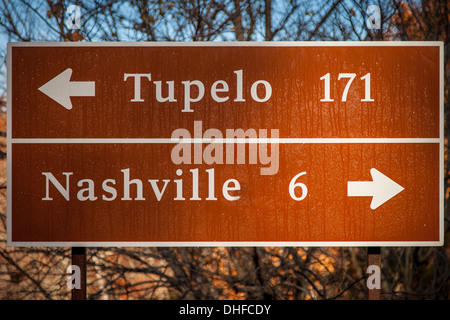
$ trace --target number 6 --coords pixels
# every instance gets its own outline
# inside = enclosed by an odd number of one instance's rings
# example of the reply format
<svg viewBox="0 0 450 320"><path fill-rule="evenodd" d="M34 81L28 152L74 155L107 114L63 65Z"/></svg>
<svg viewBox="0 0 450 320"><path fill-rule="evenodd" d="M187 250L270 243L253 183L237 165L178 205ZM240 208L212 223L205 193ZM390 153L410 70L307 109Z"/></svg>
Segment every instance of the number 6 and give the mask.
<svg viewBox="0 0 450 320"><path fill-rule="evenodd" d="M302 172L298 174L290 181L289 188L289 193L292 199L296 201L302 201L306 196L308 191L307 186L303 183L299 182L295 183L297 179L301 176L306 174L306 172ZM302 189L302 193L301 197L297 197L295 193L295 188L296 188L299 187Z"/></svg>

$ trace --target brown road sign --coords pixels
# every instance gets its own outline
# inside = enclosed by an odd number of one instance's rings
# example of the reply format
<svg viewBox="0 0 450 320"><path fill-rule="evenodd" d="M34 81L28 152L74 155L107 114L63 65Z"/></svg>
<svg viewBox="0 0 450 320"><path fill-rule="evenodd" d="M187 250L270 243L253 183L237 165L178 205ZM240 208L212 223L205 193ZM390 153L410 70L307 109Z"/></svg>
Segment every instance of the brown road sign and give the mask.
<svg viewBox="0 0 450 320"><path fill-rule="evenodd" d="M8 48L8 244L14 246L392 246L435 246L443 244L443 149L443 44L436 42L317 42L255 43L9 43Z"/></svg>

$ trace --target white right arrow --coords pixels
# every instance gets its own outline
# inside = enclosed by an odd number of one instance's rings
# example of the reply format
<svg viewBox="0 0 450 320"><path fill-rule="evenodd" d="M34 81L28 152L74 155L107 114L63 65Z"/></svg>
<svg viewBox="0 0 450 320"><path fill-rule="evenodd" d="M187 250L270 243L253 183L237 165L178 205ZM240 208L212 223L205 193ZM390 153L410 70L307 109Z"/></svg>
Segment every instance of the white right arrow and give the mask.
<svg viewBox="0 0 450 320"><path fill-rule="evenodd" d="M373 181L348 181L348 196L350 197L373 196L372 201L370 207L373 211L375 209L395 196L399 193L405 189L394 181L386 176L373 167L370 171Z"/></svg>
<svg viewBox="0 0 450 320"><path fill-rule="evenodd" d="M58 103L68 110L72 109L71 96L95 96L95 81L70 81L73 69L69 68L64 71L40 87L39 86L39 90Z"/></svg>

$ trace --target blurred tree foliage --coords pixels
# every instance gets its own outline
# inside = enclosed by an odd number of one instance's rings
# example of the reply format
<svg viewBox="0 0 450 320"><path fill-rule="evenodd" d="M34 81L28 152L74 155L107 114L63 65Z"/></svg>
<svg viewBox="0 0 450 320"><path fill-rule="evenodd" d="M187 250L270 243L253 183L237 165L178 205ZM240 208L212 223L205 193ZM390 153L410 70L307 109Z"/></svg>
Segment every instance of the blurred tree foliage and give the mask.
<svg viewBox="0 0 450 320"><path fill-rule="evenodd" d="M445 42L445 118L449 120L448 97L448 74L450 1L442 0L405 1L393 0L361 1L345 0L322 1L294 0L181 0L177 1L149 0L90 0L82 1L42 0L0 0L0 41L72 41L324 41L437 40ZM277 247L183 248L91 248L87 249L88 265L88 299L366 299L366 248L281 248ZM66 286L67 275L66 268L71 264L69 248L24 248L6 247L6 178L0 190L0 299L70 299L70 293ZM447 202L445 208L445 247L382 248L382 290L384 299L450 299L450 275L449 220ZM370 15L366 8L373 4L379 6L381 14L381 30L368 30L366 20ZM70 4L78 4L81 14L81 29L68 29L67 19L73 18L66 12ZM6 46L2 45L0 52L3 62L1 70L2 83L6 83L5 78ZM445 152L446 173L445 178L446 200L448 197L449 160L447 148ZM0 131L3 147L6 137L5 114L2 110ZM446 145L450 134L450 128L446 125ZM1 176L6 177L6 165L2 165ZM2 105L7 97L3 94L1 98Z"/></svg>

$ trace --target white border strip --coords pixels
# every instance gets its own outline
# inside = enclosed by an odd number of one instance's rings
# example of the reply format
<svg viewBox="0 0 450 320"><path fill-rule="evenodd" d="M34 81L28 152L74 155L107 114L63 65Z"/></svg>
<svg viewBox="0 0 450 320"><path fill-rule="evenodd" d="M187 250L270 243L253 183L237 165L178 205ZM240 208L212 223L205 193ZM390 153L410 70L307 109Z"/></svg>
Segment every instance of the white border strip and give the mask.
<svg viewBox="0 0 450 320"><path fill-rule="evenodd" d="M9 43L15 46L22 47L86 47L173 47L366 47L396 47L425 46L441 46L444 42L436 41L250 41L246 42L234 41L190 42L171 42L166 42L15 42Z"/></svg>
<svg viewBox="0 0 450 320"><path fill-rule="evenodd" d="M7 148L7 245L21 247L39 246L52 247L100 247L104 246L111 247L189 247L214 247L227 246L231 247L281 246L310 247L357 247L380 246L393 247L440 246L444 245L444 177L445 173L444 164L444 49L443 41L410 41L406 42L400 41L340 41L288 42L281 42L20 42L8 43L7 48ZM11 111L12 83L12 47L96 47L366 47L400 47L423 46L440 46L440 138L391 138L319 138L255 139L254 143L275 140L279 143L440 143L440 171L442 175L440 183L440 228L439 241L394 241L328 242L324 241L312 242L193 242L13 242L11 238L12 190L12 171L11 167L12 151L12 143L125 143L180 143L180 140L166 139L12 139L12 115ZM211 139L189 139L189 143L212 143ZM230 139L235 143L252 143L245 139ZM219 143L216 138L215 143ZM182 140L185 144L187 140Z"/></svg>
<svg viewBox="0 0 450 320"><path fill-rule="evenodd" d="M440 161L439 165L441 176L439 189L440 209L440 222L439 220L440 228L439 237L441 246L444 246L445 232L444 228L445 224L445 185L444 181L445 177L445 166L444 162L445 150L445 130L444 123L445 119L444 106L444 70L445 66L444 61L444 45L442 41L440 44L440 77L439 81L440 101ZM448 167L447 170L450 170Z"/></svg>
<svg viewBox="0 0 450 320"><path fill-rule="evenodd" d="M7 198L7 245L10 246L15 244L12 241L12 199L12 137L12 97L12 44L8 42L7 47L7 148L6 152L7 156Z"/></svg>
<svg viewBox="0 0 450 320"><path fill-rule="evenodd" d="M441 138L215 138L199 138L183 139L161 138L60 138L43 138L18 138L10 140L14 144L169 144L173 143L180 144L204 144L209 143L220 144L243 143L259 143L270 144L274 143L283 144L366 144L381 143L390 144L413 143L441 143Z"/></svg>

